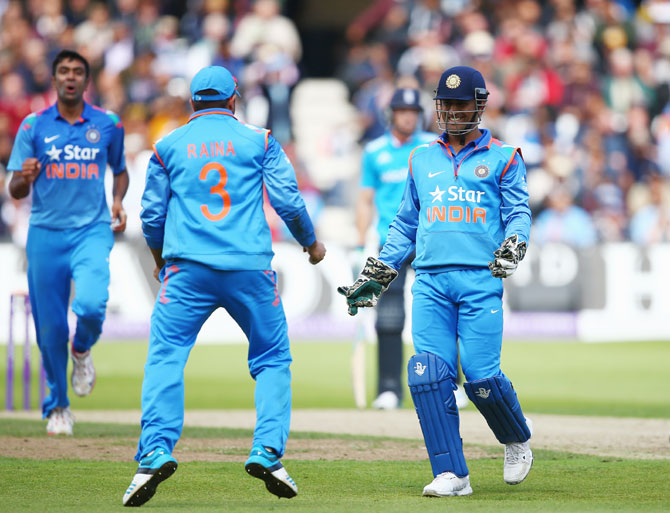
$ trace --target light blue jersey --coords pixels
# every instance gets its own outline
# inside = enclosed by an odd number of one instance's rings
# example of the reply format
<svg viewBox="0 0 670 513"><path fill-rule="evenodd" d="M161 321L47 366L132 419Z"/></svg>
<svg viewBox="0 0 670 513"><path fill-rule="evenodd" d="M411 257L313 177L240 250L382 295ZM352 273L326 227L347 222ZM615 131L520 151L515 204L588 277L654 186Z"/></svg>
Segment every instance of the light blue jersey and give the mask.
<svg viewBox="0 0 670 513"><path fill-rule="evenodd" d="M7 168L11 171L20 171L26 158L37 158L41 164L41 170L32 187L31 225L54 229L80 228L95 223L110 223L111 219L105 197L104 174L108 163L115 175L125 170L124 141L124 130L119 117L112 112L84 103L84 108L79 120L72 125L61 116L55 104L42 111L31 114L24 119L15 141Z"/></svg>
<svg viewBox="0 0 670 513"><path fill-rule="evenodd" d="M227 109L204 109L193 114L187 124L175 130L157 142L148 169L141 216L144 235L150 248L163 248L163 259L184 259L199 262L218 270L270 270L272 256L271 235L263 210L263 185L265 185L271 204L286 223L296 240L305 248L315 242L313 227L298 189L292 165L281 147L267 130L240 123Z"/></svg>
<svg viewBox="0 0 670 513"><path fill-rule="evenodd" d="M492 137L489 131L484 129L480 137L466 145L457 155L453 155L451 146L441 138L433 143L415 148L410 159L410 171L401 205L389 231L388 239L380 255L381 260L397 269L415 248L417 253L412 266L418 271L440 272L446 270L474 268L487 268L494 252L506 237L516 233L521 241L528 241L531 221L526 180L526 170L519 149L505 144Z"/></svg>
<svg viewBox="0 0 670 513"><path fill-rule="evenodd" d="M371 141L365 146L362 159L361 182L361 188L373 188L375 192L374 199L378 217L377 231L382 245L386 240L390 224L397 211L403 196L404 189L408 174L408 166L410 154L415 147L436 140L436 134L428 132L420 131L413 134L407 142L401 143L391 133L387 133L378 138Z"/></svg>

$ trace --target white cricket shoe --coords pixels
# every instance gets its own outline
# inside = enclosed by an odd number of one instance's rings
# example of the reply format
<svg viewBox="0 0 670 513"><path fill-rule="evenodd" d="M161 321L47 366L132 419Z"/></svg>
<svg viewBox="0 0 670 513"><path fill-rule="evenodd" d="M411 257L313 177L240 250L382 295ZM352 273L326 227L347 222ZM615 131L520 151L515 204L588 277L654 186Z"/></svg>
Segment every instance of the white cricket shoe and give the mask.
<svg viewBox="0 0 670 513"><path fill-rule="evenodd" d="M372 403L372 407L375 409L390 410L397 409L399 405L399 398L394 392L390 391L385 391L380 394Z"/></svg>
<svg viewBox="0 0 670 513"><path fill-rule="evenodd" d="M96 380L96 374L90 350L80 353L76 351L72 347L71 356L73 363L73 368L71 378L72 387L75 394L81 397L89 395L94 387Z"/></svg>
<svg viewBox="0 0 670 513"><path fill-rule="evenodd" d="M533 462L533 455L530 446L530 439L525 442L519 443L510 443L505 445L504 472L504 480L507 484L514 485L521 483L527 476L531 469ZM532 421L527 418L526 421L532 437L533 428Z"/></svg>
<svg viewBox="0 0 670 513"><path fill-rule="evenodd" d="M47 429L47 435L64 435L73 436L73 427L74 421L69 407L64 408L58 407L52 410L48 416Z"/></svg>
<svg viewBox="0 0 670 513"><path fill-rule="evenodd" d="M423 489L423 496L441 497L450 496L463 496L472 494L472 489L470 485L469 476L459 477L452 472L444 472L435 477L433 481Z"/></svg>
<svg viewBox="0 0 670 513"><path fill-rule="evenodd" d="M469 400L465 391L462 386L457 386L457 388L454 392L457 407L459 410L467 407L469 403Z"/></svg>

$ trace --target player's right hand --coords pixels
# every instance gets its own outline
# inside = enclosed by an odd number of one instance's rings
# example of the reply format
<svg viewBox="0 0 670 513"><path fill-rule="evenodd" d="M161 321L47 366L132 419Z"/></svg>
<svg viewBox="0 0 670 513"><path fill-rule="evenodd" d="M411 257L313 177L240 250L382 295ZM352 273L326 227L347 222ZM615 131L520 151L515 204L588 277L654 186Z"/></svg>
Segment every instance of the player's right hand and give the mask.
<svg viewBox="0 0 670 513"><path fill-rule="evenodd" d="M317 240L311 246L303 248L303 251L309 253L309 262L314 265L315 265L322 261L325 256L326 252L325 245Z"/></svg>
<svg viewBox="0 0 670 513"><path fill-rule="evenodd" d="M29 158L25 159L22 165L21 176L25 183L32 184L35 180L39 173L41 168L41 164L37 158Z"/></svg>
<svg viewBox="0 0 670 513"><path fill-rule="evenodd" d="M398 275L397 271L383 262L373 257L368 257L365 266L352 286L341 286L337 288L338 293L344 295L347 301L348 313L353 316L357 314L358 308L365 307L375 307L381 295Z"/></svg>

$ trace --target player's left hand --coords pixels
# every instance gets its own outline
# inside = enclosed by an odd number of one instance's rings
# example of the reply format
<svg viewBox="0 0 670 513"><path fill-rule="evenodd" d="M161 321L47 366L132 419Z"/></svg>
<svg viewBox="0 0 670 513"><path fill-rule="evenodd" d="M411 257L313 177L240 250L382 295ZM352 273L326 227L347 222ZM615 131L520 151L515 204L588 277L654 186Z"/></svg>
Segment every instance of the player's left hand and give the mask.
<svg viewBox="0 0 670 513"><path fill-rule="evenodd" d="M516 271L518 264L525 256L527 245L525 241L518 242L518 236L514 234L504 240L499 249L494 252L494 261L487 264L493 276L497 278L505 278L510 276Z"/></svg>
<svg viewBox="0 0 670 513"><path fill-rule="evenodd" d="M127 215L120 202L114 202L111 209L112 221L112 230L115 232L124 232L126 228Z"/></svg>

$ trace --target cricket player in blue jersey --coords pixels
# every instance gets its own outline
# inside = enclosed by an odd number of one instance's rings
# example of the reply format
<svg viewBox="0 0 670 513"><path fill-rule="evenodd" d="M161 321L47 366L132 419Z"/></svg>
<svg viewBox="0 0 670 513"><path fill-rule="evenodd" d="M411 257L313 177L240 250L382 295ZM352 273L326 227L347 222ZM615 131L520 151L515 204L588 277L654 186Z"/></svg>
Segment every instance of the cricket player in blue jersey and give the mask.
<svg viewBox="0 0 670 513"><path fill-rule="evenodd" d="M13 174L9 186L10 194L17 199L26 198L32 191L32 204L27 244L28 284L39 349L42 355L50 392L42 406L43 416L48 418L47 433L73 435L73 424L67 391L67 373L69 332L67 317L71 280L74 281L76 293L71 308L78 318L70 353L73 363L71 382L74 392L80 396L89 395L95 383L95 371L90 350L100 337L108 296L109 274L109 256L113 243L113 232L125 231L126 215L121 203L129 183L124 156L124 130L117 115L84 102L83 95L90 79L89 64L76 52L65 50L57 55L52 64L52 83L57 93L57 102L43 111L31 114L24 119L17 134L8 165ZM108 164L113 173L113 202L110 215L105 195L104 176Z"/></svg>
<svg viewBox="0 0 670 513"><path fill-rule="evenodd" d="M184 411L184 367L202 324L219 307L225 308L247 336L249 342L248 361L251 377L256 381L255 400L257 416L252 449L244 468L249 474L263 480L268 491L280 497L292 498L298 488L281 463L289 433L291 402L291 358L285 317L278 291L276 274L272 269L271 235L263 211L263 187L267 192L271 203L314 265L325 257L325 247L317 240L305 204L298 191L294 170L284 151L267 130L241 123L234 116L237 92L235 80L225 67L211 66L198 71L191 83L191 102L194 112L188 123L156 142L148 167L141 216L144 235L156 262L155 276L162 282L152 317L150 340L142 392L142 430L136 456L139 468L123 497L124 506L141 506L153 496L159 483L171 476L178 466L171 454L182 432Z"/></svg>
<svg viewBox="0 0 670 513"><path fill-rule="evenodd" d="M416 148L410 158L410 168L403 199L378 259L370 257L353 286L337 288L346 297L350 314L355 315L359 307L373 306L395 277L404 260L416 249L413 266L417 274L413 289L413 340L416 353L408 363L408 383L422 430L435 479L422 490L425 496L468 495L472 493L459 430L459 416L454 397L458 348L466 381L464 387L469 399L480 410L499 442L505 445L503 480L509 484L518 484L526 478L533 462L529 441L533 427L524 415L511 383L500 369L503 320L502 313L502 278L510 276L525 255L531 221L524 165L520 151L492 137L488 130L478 128L489 95L483 77L476 69L459 65L443 72L435 94L438 125L444 132L436 142Z"/></svg>
<svg viewBox="0 0 670 513"><path fill-rule="evenodd" d="M415 147L436 140L436 134L417 129L421 122L422 114L419 91L411 88L400 88L394 92L389 107L390 129L383 135L369 142L362 151L361 182L356 211L356 223L358 234L358 247L362 250L365 245L368 230L376 210L377 216L377 232L381 246L386 241L388 230L401 202L408 172L409 156ZM404 396L401 375L403 364L403 348L402 333L405 322L404 288L407 269L412 262L409 257L399 269L399 275L379 301L375 326L378 339L378 396L371 405L378 409L396 409Z"/></svg>

